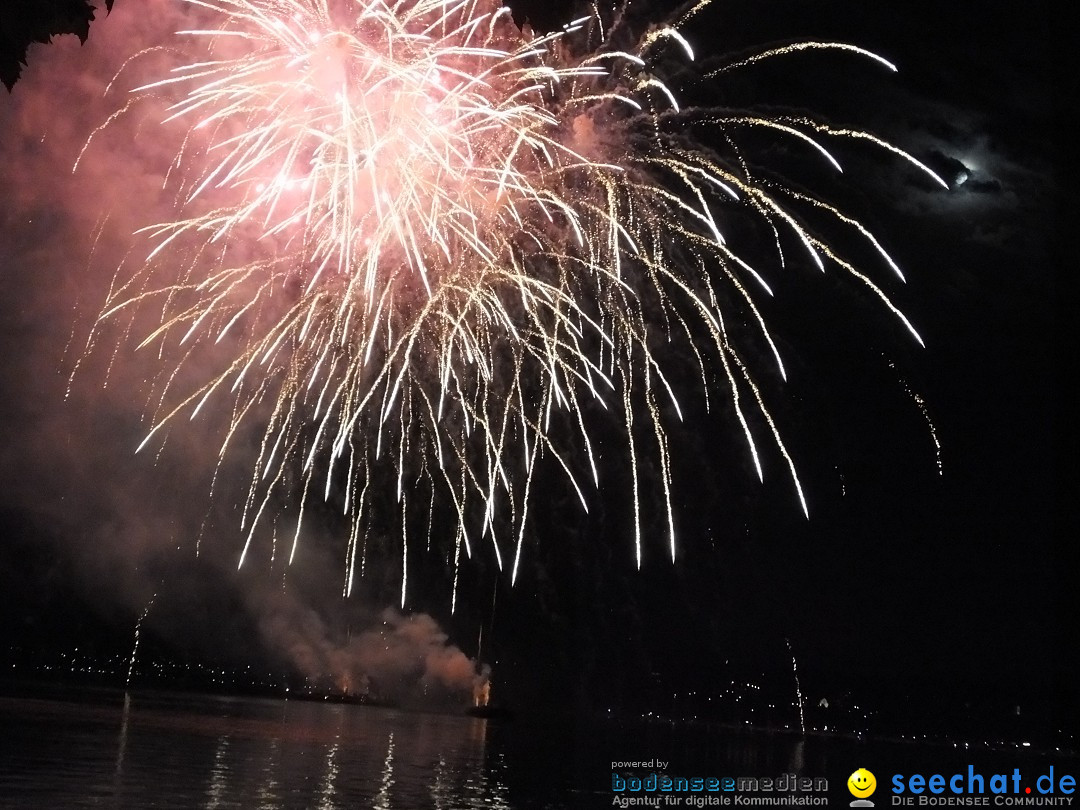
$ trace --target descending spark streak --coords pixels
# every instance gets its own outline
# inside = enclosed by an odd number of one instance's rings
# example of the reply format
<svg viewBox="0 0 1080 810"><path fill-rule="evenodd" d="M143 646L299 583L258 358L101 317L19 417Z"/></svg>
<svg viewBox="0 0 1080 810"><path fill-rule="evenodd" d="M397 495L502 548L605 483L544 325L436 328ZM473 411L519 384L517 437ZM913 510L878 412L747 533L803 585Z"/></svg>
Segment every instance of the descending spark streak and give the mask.
<svg viewBox="0 0 1080 810"><path fill-rule="evenodd" d="M905 379L900 376L899 381L905 391L917 406L925 422L935 449L935 462L937 470L939 476L944 476L942 453L942 449L936 426L931 417L924 398L912 389ZM895 362L888 361L889 368L896 370Z"/></svg>
<svg viewBox="0 0 1080 810"><path fill-rule="evenodd" d="M153 605L156 598L156 593L154 593L146 605L135 625L133 646L131 654L129 658L129 663L125 681L125 688L130 687L134 672L140 642L142 625L146 619Z"/></svg>
<svg viewBox="0 0 1080 810"><path fill-rule="evenodd" d="M351 590L359 545L363 570L368 535L388 500L372 479L395 480L398 505L381 518L402 523L402 602L406 596L409 514L414 497L432 504L439 489L456 511L454 597L461 549L472 556L470 533L489 542L502 569L503 533L515 536L512 575L516 579L538 467L555 462L587 509L586 476L600 486L587 409L621 409L627 436L637 563L644 557L642 490L659 478L671 557L677 555L668 414L683 419L662 337L695 359L706 404L713 386L725 387L759 478L767 461L755 436L761 424L787 467L804 513L807 509L795 466L743 356L761 340L784 375L782 360L750 288L774 294L764 276L726 240L722 226L731 216L749 216L767 225L777 244L794 239L822 269L826 260L868 288L914 333L880 286L805 225L804 212L826 217L898 269L874 236L852 216L775 179L759 184L735 142L747 129L794 139L840 170L840 162L815 137L866 139L934 177L916 158L872 136L802 118L687 110L661 76L664 59L693 60L692 44L674 25L652 28L632 48L625 20L606 27L598 10L553 34L532 38L490 0L177 0L188 5L194 23L177 35L198 58L138 87L138 95L168 100L167 122L187 128L174 165L178 215L144 230L152 246L144 268L110 294L101 322L154 306L160 318L142 344L184 344L185 360L216 345L227 359L202 385L173 397L177 373L165 374L155 397L160 407L146 441L184 414L193 416L210 400L231 398L232 417L220 453L229 454L242 422L262 420L263 436L243 514L246 555L276 493L302 493L293 551L309 492L340 500L350 521L345 592ZM893 65L855 46L815 41L766 51L726 69L802 50L838 50ZM705 124L734 150L728 158L695 141L690 128ZM702 0L679 20L680 26L710 2Z"/></svg>
<svg viewBox="0 0 1080 810"><path fill-rule="evenodd" d="M798 675L797 666L797 661L791 643L789 639L785 639L792 662L792 669L796 690L796 700L799 712L800 726L801 733L805 736L806 730L804 706L805 702Z"/></svg>

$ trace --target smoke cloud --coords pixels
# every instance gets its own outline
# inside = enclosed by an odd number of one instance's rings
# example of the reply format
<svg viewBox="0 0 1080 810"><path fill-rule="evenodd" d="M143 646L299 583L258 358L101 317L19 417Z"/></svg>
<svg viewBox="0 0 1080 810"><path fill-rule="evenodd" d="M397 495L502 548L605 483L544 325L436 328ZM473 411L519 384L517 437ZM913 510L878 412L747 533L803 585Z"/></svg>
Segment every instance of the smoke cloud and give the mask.
<svg viewBox="0 0 1080 810"><path fill-rule="evenodd" d="M406 702L413 704L438 704L470 697L487 683L489 673L486 667L478 671L474 662L458 648L448 643L448 638L433 618L425 614L403 615L391 607L383 610L374 622L355 633L349 628L332 628L309 606L281 592L267 595L254 607L259 618L259 628L267 645L285 655L306 678L311 687L317 690L365 697L373 701Z"/></svg>

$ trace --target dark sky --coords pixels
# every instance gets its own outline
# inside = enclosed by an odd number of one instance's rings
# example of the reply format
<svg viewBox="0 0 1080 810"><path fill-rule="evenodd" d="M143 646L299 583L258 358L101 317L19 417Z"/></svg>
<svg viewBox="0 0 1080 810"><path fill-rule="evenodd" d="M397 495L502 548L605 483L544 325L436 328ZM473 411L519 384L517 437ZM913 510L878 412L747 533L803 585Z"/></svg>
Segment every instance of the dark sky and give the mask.
<svg viewBox="0 0 1080 810"><path fill-rule="evenodd" d="M897 63L897 76L849 56L799 54L719 87L686 91L723 104L814 111L834 122L869 129L910 151L954 183L944 192L896 163L854 148L842 154L855 181L838 190L902 265L909 283L888 289L927 342L923 350L873 301L831 275L793 266L766 311L789 367L789 382L771 391L777 416L806 485L811 519L804 519L775 457L765 483L759 486L722 414L696 414L674 435L676 510L684 551L673 566L656 539L641 573L632 569L623 483L614 469L592 514L583 518L553 485L533 533L542 540L516 589L500 586L492 624L490 565L482 562L463 573L464 605L453 619L445 617L445 570L438 558L419 574L440 597L419 596L417 606L441 616L455 641L473 655L478 625L486 624L495 665L511 680L546 666L578 678L586 691L617 671L626 691L659 673L669 682L718 679L727 659L775 669L785 662L787 637L823 691L855 682L883 693L936 690L947 699L985 691L1017 703L1038 700L1051 715L1075 704L1077 638L1070 603L1076 574L1065 541L1076 521L1062 472L1067 443L1062 370L1070 361L1061 308L1055 69L1047 5L776 0L717 2L686 32L704 64L719 66L754 46L817 38L857 43ZM155 588L190 595L183 608L162 609L160 632L199 635L207 624L233 625L220 611L250 612L258 574L226 574L226 565L192 564L186 539L211 509L222 527L233 517L228 506L204 507L208 436L191 435L157 462L130 455L141 431L131 395L145 369L112 368L114 384L104 391L93 377L109 363L97 356L66 402L67 339L100 305L100 279L85 268L96 214L143 190L138 176L67 186L72 144L99 122L102 66L117 61L93 49L112 27L141 32L130 1L94 27L83 51L69 43L31 51L31 68L12 96L0 100L0 173L13 201L0 216L0 392L1 583L20 643L39 627L125 625ZM334 612L338 578L319 594L322 562L312 562L308 596L321 610ZM542 26L558 7L515 8ZM373 602L392 586L374 572ZM110 142L110 153L153 149ZM219 555L235 560L231 539Z"/></svg>

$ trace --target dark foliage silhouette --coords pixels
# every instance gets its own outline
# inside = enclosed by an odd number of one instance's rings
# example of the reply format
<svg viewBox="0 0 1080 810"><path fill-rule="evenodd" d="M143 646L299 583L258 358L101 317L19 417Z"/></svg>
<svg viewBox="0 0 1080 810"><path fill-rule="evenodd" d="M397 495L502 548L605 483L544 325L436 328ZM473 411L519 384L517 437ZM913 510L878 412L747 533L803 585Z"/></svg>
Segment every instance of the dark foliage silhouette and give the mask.
<svg viewBox="0 0 1080 810"><path fill-rule="evenodd" d="M10 91L19 77L22 69L27 63L27 54L30 44L35 42L48 43L55 36L65 34L76 34L84 43L88 37L90 23L94 20L99 4L91 0L3 0L0 4L0 80ZM105 11L111 11L113 0L104 0Z"/></svg>

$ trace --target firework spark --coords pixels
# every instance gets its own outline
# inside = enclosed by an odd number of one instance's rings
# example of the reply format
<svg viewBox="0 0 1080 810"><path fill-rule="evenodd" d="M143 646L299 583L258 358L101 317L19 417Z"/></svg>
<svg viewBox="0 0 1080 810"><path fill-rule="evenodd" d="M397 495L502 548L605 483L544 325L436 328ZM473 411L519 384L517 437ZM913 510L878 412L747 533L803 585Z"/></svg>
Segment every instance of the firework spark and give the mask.
<svg viewBox="0 0 1080 810"><path fill-rule="evenodd" d="M406 601L411 514L427 513L429 540L436 497L455 513L454 564L484 543L516 580L541 467L560 468L585 509L600 477L588 410L598 406L623 425L632 488L635 559L643 559L642 501L656 466L672 560L677 552L668 424L683 417L668 344L686 345L701 382L689 395L727 397L758 477L764 477L761 438L776 446L803 512L808 509L796 468L745 358L747 345L766 346L781 377L784 365L756 301L772 294L766 273L725 239L725 222L737 213L764 225L781 264L790 246L864 284L918 339L914 329L876 282L803 222L822 215L872 248L887 268L900 272L873 234L851 216L774 178L762 179L735 145L747 129L783 138L839 170L826 141L865 139L941 181L911 156L865 132L834 128L807 118L683 109L664 72L693 62L692 47L680 29L709 3L704 0L673 23L635 34L621 16L605 21L597 9L553 34L534 36L489 0L178 0L189 8L193 26L178 33L180 51L198 56L139 88L124 115L142 98L167 99L165 122L186 132L168 183L177 200L175 218L144 229L152 245L145 263L115 286L100 320L106 323L152 307L159 322L137 342L184 358L161 377L148 445L211 402L233 413L220 451L223 459L249 421L262 435L244 510L245 558L262 524L275 521L274 497L300 494L292 551L300 538L304 506L318 496L339 504L349 523L344 592L351 590L379 509L401 524L402 604ZM802 50L834 50L892 65L854 45L812 42L766 51L725 68L726 72ZM181 390L179 369L217 344L228 359L193 390ZM691 127L706 127L729 146L723 155L694 140ZM395 480L393 509L379 481Z"/></svg>
<svg viewBox="0 0 1080 810"><path fill-rule="evenodd" d="M125 688L129 688L133 677L140 642L142 625L148 616L158 594L153 594L140 615L135 625L133 646L131 654L129 658L127 673L125 681Z"/></svg>

